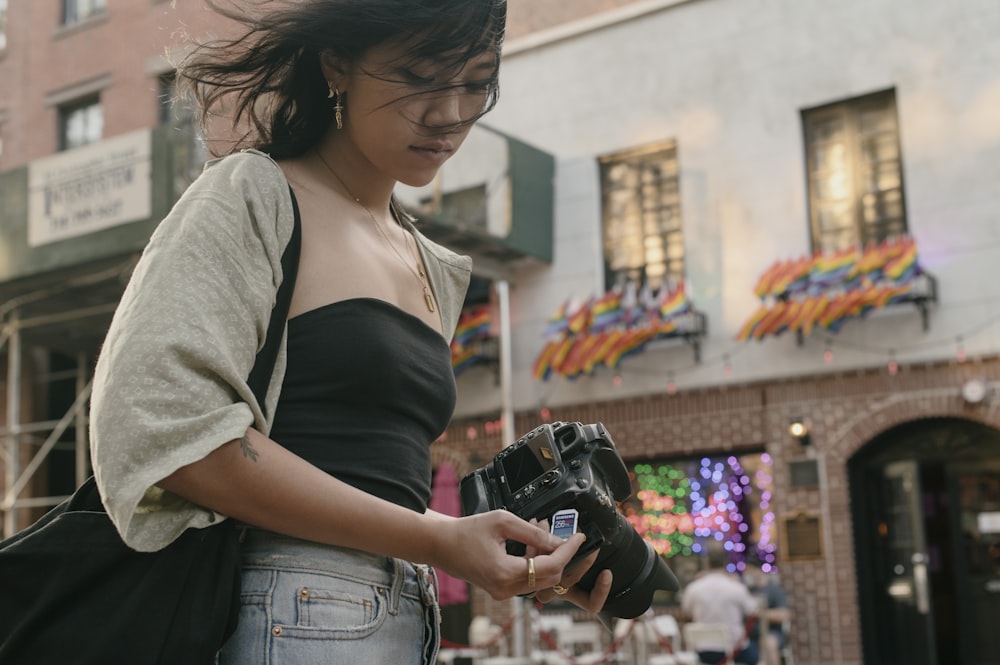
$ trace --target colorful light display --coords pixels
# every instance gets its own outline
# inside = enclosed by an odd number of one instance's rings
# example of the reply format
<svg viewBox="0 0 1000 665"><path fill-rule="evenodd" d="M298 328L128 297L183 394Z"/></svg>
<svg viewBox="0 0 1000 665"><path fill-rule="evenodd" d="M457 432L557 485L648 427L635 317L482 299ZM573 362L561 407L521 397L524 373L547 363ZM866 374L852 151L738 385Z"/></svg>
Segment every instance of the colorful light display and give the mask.
<svg viewBox="0 0 1000 665"><path fill-rule="evenodd" d="M661 555L668 557L698 555L709 538L718 541L731 553L731 571L742 570L748 559L759 561L764 571L773 570L776 558L775 517L771 507L773 480L770 457L765 453L742 456L710 457L678 462L641 463L634 466L635 500L624 506L627 517L638 533L648 540Z"/></svg>

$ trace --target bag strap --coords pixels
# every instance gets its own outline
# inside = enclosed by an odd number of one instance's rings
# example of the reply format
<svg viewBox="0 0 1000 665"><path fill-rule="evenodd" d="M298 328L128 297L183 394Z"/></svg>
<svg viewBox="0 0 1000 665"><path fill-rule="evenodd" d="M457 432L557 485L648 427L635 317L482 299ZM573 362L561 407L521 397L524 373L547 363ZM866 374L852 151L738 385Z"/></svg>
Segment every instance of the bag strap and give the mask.
<svg viewBox="0 0 1000 665"><path fill-rule="evenodd" d="M262 409L265 410L265 399L281 344L296 279L301 247L301 225L299 209L294 192L289 185L289 189L294 217L294 223L291 237L282 255L281 262L283 279L276 295L276 300L271 315L264 344L256 357L254 365L248 377L248 384Z"/></svg>

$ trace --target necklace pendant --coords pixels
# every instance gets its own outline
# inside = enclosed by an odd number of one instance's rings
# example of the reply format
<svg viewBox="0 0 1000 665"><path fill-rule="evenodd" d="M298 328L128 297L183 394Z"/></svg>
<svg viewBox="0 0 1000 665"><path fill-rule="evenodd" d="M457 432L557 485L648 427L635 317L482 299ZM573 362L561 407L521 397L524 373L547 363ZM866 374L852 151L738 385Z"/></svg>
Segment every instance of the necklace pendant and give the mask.
<svg viewBox="0 0 1000 665"><path fill-rule="evenodd" d="M433 297L429 290L425 286L424 291L424 299L429 311L433 313L436 311Z"/></svg>

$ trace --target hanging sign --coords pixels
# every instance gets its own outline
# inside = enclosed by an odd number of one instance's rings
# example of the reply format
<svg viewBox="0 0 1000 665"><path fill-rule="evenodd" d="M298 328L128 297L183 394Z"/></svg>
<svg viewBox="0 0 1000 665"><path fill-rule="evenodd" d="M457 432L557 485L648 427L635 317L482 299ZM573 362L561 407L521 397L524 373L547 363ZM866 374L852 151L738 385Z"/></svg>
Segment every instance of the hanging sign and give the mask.
<svg viewBox="0 0 1000 665"><path fill-rule="evenodd" d="M29 191L28 244L33 247L81 236L112 227L149 218L151 213L151 132L146 129L36 160L29 165L28 177Z"/></svg>

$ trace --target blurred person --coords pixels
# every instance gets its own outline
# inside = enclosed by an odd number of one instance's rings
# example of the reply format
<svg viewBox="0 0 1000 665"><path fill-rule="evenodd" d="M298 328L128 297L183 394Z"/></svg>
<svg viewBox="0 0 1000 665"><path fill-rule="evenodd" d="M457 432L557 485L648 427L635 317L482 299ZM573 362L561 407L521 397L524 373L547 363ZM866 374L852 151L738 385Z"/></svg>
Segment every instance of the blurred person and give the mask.
<svg viewBox="0 0 1000 665"><path fill-rule="evenodd" d="M751 592L758 600L760 608L758 619L751 631L750 639L757 644L759 652L765 665L781 665L781 651L787 646L788 640L787 626L790 620L790 611L788 607L787 595L776 573L766 573L757 565L748 564L742 574L743 580Z"/></svg>
<svg viewBox="0 0 1000 665"><path fill-rule="evenodd" d="M727 571L728 553L719 542L710 540L704 559L708 566L683 590L681 608L692 621L700 623L722 624L728 628L735 650L733 662L749 665L756 665L760 657L756 644L747 638L747 621L755 621L758 611L759 603L738 576ZM700 661L710 665L723 662L731 654L714 651L697 651Z"/></svg>
<svg viewBox="0 0 1000 665"><path fill-rule="evenodd" d="M462 144L472 125L495 104L506 0L306 0L259 3L249 0L214 9L246 27L241 37L201 45L179 66L178 80L192 87L203 121L228 115L241 137L192 184L155 231L123 295L97 362L90 419L95 473L106 507L127 544L142 552L163 548L186 529L205 527L228 517L242 525L242 599L237 630L219 652L220 665L351 663L433 664L440 642L432 566L484 588L495 600L533 592L543 601L568 588L565 598L590 611L601 609L611 586L610 571L603 572L590 592L574 587L598 553L567 568L584 537L561 539L503 509L460 519L430 512L430 448L452 417L457 392L448 349L470 279L471 263L418 233L392 196L396 182L423 187ZM301 217L302 250L283 343L264 404L254 399L246 380L267 327L297 209ZM522 541L533 556L508 556L505 541Z"/></svg>

